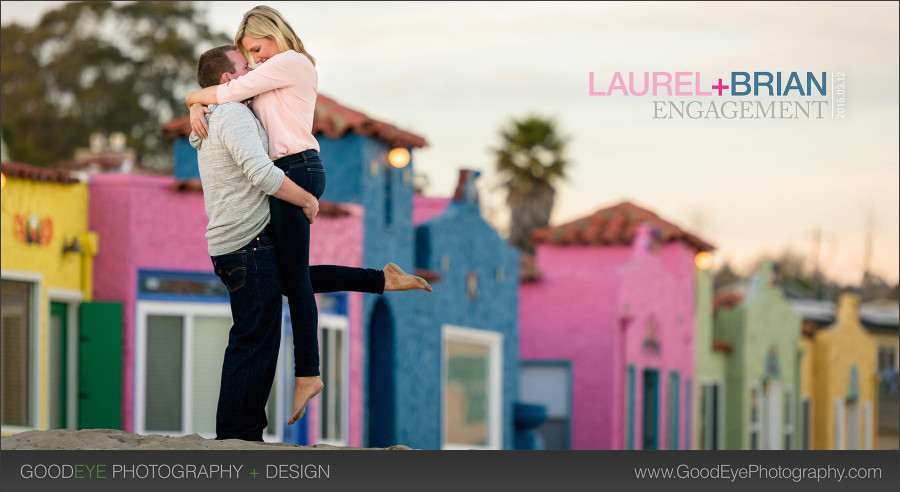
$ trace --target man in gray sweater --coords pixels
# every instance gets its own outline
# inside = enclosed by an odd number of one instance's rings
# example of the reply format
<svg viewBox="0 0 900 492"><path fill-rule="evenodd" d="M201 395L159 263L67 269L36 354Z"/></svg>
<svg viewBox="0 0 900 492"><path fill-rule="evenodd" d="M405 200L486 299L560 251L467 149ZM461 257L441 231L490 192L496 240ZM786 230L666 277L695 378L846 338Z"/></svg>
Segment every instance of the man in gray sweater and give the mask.
<svg viewBox="0 0 900 492"><path fill-rule="evenodd" d="M205 139L191 135L190 142L198 151L198 160L206 210L209 220L206 236L214 270L228 289L233 321L224 358L216 421L217 440L233 438L260 441L267 422L265 407L275 374L281 327L282 297L279 270L273 239L269 233L269 201L271 196L302 208L310 223L314 223L319 207L316 197L286 177L268 157L268 139L263 126L243 102L209 106ZM392 262L382 270L326 265L310 266L310 277L314 292L357 291L381 294L386 290L433 290L424 279L406 274ZM250 71L245 58L232 46L224 46L205 51L198 63L198 82L204 87L225 83Z"/></svg>

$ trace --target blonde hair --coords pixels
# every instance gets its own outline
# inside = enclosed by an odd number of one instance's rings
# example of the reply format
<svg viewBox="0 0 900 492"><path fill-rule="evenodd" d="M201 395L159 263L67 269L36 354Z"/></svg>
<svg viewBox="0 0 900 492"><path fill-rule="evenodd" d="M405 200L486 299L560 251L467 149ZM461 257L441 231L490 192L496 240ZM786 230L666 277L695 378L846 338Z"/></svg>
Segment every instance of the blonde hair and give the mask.
<svg viewBox="0 0 900 492"><path fill-rule="evenodd" d="M241 39L246 36L259 39L266 38L273 38L281 50L293 50L308 57L315 67L315 59L305 50L303 43L280 13L271 7L260 5L245 13L235 35L234 42L240 53L252 62L252 58L242 45Z"/></svg>

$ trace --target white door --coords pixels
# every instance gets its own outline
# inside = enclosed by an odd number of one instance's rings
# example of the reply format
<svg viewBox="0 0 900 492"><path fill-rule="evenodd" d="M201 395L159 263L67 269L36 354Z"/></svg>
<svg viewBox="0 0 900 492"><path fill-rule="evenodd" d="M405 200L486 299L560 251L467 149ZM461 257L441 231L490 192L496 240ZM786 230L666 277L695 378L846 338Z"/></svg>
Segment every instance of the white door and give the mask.
<svg viewBox="0 0 900 492"><path fill-rule="evenodd" d="M782 427L783 417L782 413L783 405L783 392L779 382L770 382L767 386L765 397L765 414L764 423L765 449L769 449L774 450L781 449L782 443Z"/></svg>

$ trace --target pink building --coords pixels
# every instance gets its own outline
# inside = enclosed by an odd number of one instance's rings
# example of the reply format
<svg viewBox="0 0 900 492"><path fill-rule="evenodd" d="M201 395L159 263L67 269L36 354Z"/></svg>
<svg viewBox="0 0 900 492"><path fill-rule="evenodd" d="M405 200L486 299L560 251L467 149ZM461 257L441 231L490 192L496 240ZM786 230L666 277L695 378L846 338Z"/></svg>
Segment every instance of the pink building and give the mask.
<svg viewBox="0 0 900 492"><path fill-rule="evenodd" d="M205 237L207 221L202 193L190 183L179 183L171 176L128 174L94 174L90 176L89 225L104 239L94 263L94 300L123 303L123 385L122 428L128 432L176 435L198 433L206 437L215 437L215 413L223 354L231 321L227 292L213 272ZM320 299L320 329L349 333L349 358L350 369L345 390L349 401L345 442L353 446L362 446L362 346L361 333L363 293L342 294L339 310ZM362 267L363 210L357 205L323 203L312 231L311 264L338 264ZM289 350L281 349L280 366L272 392L266 440L280 441L285 437L283 425L292 405L285 381L292 386L292 363L288 358ZM301 430L310 441L320 440L318 401L312 402L306 429ZM286 333L281 346L290 342ZM323 365L330 355L324 354Z"/></svg>
<svg viewBox="0 0 900 492"><path fill-rule="evenodd" d="M547 405L548 419L538 430L549 449L691 449L690 415L694 381L695 291L695 254L713 248L708 243L630 202L624 202L567 224L540 229L532 235L536 245L534 265L520 287L520 401Z"/></svg>

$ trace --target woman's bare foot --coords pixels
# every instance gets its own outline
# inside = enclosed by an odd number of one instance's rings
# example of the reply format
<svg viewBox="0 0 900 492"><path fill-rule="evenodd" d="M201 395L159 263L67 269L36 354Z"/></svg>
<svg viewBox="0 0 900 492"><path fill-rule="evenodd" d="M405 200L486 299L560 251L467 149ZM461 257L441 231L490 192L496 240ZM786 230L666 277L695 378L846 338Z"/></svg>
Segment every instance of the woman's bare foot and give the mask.
<svg viewBox="0 0 900 492"><path fill-rule="evenodd" d="M288 425L291 425L304 416L309 401L323 390L324 384L318 376L312 376L308 377L295 377L295 386L293 396L293 404L294 412L292 416L288 421Z"/></svg>
<svg viewBox="0 0 900 492"><path fill-rule="evenodd" d="M423 278L418 276L405 273L399 266L394 263L388 263L383 270L385 278L385 282L384 291L404 291L418 289L422 289L429 292L433 292L431 285Z"/></svg>

